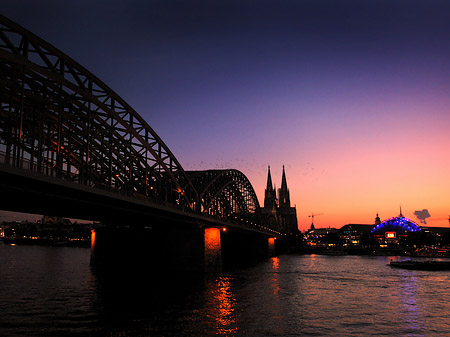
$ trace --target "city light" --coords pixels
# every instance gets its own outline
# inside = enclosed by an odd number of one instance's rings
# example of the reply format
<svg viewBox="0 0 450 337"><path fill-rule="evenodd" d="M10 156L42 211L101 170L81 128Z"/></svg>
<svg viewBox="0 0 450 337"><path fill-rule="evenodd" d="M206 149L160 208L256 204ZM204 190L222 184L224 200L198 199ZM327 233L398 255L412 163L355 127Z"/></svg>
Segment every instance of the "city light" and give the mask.
<svg viewBox="0 0 450 337"><path fill-rule="evenodd" d="M396 232L386 232L385 235L386 238L396 238Z"/></svg>

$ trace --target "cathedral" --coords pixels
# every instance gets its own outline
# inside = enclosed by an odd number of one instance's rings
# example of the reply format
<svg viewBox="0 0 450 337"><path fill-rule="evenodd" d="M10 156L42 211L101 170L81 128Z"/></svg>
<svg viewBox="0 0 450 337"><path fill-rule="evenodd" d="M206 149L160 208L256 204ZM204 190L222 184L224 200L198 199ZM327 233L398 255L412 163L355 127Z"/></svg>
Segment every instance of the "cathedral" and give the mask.
<svg viewBox="0 0 450 337"><path fill-rule="evenodd" d="M278 199L275 187L273 185L271 176L270 167L269 165L268 170L267 186L265 190L264 206L261 211L266 224L270 227L289 234L298 234L298 226L296 208L290 206L290 197L286 179L285 169L283 165L282 179L281 186L278 190Z"/></svg>

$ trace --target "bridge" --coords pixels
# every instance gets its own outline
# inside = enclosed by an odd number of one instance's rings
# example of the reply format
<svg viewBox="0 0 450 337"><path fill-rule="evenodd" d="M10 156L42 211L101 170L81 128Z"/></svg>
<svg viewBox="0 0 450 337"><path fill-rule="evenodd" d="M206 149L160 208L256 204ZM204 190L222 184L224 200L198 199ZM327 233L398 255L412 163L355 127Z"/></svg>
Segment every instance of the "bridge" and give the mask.
<svg viewBox="0 0 450 337"><path fill-rule="evenodd" d="M93 257L118 258L136 246L155 247L144 253L141 248L136 254L160 254L189 257L207 267L220 265L224 255L238 256L271 250L274 238L285 236L274 223L264 220L255 191L246 176L238 170L185 171L182 166L164 142L141 116L117 94L85 68L47 42L5 17L0 16L0 169L4 210L60 216L100 221L103 225L93 234ZM113 253L118 245L123 246L125 241L140 242L126 247L119 253ZM202 247L201 253L194 247Z"/></svg>

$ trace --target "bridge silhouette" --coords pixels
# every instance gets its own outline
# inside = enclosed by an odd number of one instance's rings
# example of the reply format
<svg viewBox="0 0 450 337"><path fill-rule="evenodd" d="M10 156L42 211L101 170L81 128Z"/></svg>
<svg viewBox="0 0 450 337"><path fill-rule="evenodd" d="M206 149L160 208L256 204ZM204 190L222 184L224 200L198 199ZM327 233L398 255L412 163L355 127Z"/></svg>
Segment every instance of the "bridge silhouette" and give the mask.
<svg viewBox="0 0 450 337"><path fill-rule="evenodd" d="M5 17L0 16L0 171L4 210L53 215L101 221L106 226L163 227L176 222L179 228L221 228L234 229L245 236L251 233L267 238L285 236L276 223L265 221L255 192L249 180L242 172L233 169L221 170L186 171L163 141L142 117L118 95L89 71L47 42Z"/></svg>

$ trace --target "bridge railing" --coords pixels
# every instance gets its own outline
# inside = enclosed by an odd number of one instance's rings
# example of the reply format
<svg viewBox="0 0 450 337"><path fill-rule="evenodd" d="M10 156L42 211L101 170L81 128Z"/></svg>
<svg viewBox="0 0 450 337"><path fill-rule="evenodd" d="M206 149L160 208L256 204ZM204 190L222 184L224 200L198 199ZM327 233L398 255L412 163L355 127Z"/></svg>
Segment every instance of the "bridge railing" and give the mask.
<svg viewBox="0 0 450 337"><path fill-rule="evenodd" d="M48 170L44 167L39 168L37 163L25 158L21 158L20 160L16 160L10 156L7 156L4 151L0 151L0 163L6 165L12 166L21 169L53 177L57 176L56 170ZM209 217L218 221L226 221L244 228L270 233L281 237L282 233L273 228L271 228L266 225L257 223L251 219L246 219L235 216L225 219L217 214L208 214ZM100 190L110 192L136 199L141 201L154 203L168 207L173 207L173 204L156 199L154 199L139 193L122 189L116 186L111 186L104 184L97 184L91 187ZM78 178L76 174L71 173L67 173L59 177L60 179L72 182L76 181ZM184 211L194 213L189 209L183 209Z"/></svg>
<svg viewBox="0 0 450 337"><path fill-rule="evenodd" d="M238 170L224 170L218 174L212 171L205 176L205 193L200 196L199 185L193 183L171 151L142 117L104 83L86 69L45 41L6 18L0 14L0 163L86 186L164 205L254 229L259 228L270 231L275 230L264 227L259 219L259 204L252 186L246 177ZM246 213L242 217L232 215Z"/></svg>
<svg viewBox="0 0 450 337"><path fill-rule="evenodd" d="M79 178L78 174L65 171L64 174L58 174L57 169L50 169L44 166L39 166L36 161L34 161L24 158L17 159L7 155L4 151L0 151L0 164L2 164L37 173L52 177L57 177L63 180L73 182L77 182ZM91 184L90 187L100 190L116 193L125 196L134 198L143 201L151 202L170 207L173 204L157 199L153 199L140 193L123 189L116 185L96 184Z"/></svg>

